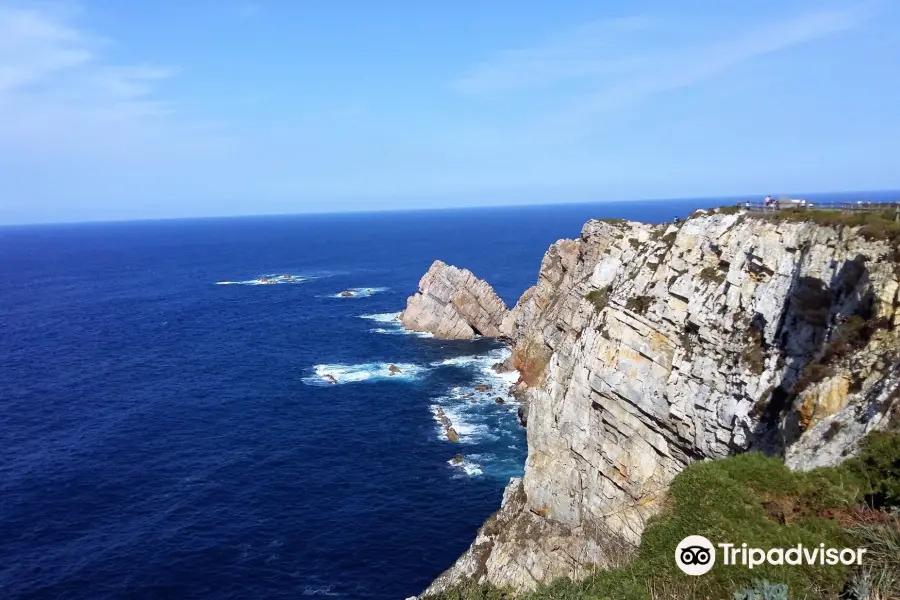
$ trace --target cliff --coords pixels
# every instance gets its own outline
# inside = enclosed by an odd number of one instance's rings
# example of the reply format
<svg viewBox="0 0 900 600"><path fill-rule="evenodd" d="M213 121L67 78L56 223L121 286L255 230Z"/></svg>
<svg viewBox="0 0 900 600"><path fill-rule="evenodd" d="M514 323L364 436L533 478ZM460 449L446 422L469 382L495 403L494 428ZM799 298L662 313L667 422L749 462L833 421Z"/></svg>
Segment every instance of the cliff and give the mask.
<svg viewBox="0 0 900 600"><path fill-rule="evenodd" d="M471 339L478 335L500 337L503 320L508 316L509 310L488 283L476 277L468 270L456 268L436 259L420 281L418 291L408 299L407 307L400 315L401 324L409 330L433 333L437 337L449 339Z"/></svg>
<svg viewBox="0 0 900 600"><path fill-rule="evenodd" d="M538 279L494 332L509 337L514 348L508 365L519 370L528 406L528 455L523 478L510 481L501 509L482 527L469 550L425 592L429 595L466 580L525 589L558 576L581 577L592 567L616 564L639 542L646 520L659 511L667 484L690 463L755 449L784 457L789 467L801 470L836 464L852 454L864 434L900 421L900 356L898 291L900 252L897 241L869 229L702 211L678 225L651 225L633 222L589 221L577 240L560 240L551 246L541 264Z"/></svg>

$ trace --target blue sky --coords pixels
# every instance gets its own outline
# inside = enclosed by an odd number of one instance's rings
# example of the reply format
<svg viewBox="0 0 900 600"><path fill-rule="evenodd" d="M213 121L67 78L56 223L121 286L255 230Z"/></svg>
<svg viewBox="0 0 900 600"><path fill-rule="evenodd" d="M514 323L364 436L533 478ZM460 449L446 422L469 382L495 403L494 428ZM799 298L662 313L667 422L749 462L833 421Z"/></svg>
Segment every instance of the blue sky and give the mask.
<svg viewBox="0 0 900 600"><path fill-rule="evenodd" d="M11 223L359 210L900 188L900 1L636 0L528 2L506 0L453 2L326 0L99 0L39 2L0 0L0 222Z"/></svg>

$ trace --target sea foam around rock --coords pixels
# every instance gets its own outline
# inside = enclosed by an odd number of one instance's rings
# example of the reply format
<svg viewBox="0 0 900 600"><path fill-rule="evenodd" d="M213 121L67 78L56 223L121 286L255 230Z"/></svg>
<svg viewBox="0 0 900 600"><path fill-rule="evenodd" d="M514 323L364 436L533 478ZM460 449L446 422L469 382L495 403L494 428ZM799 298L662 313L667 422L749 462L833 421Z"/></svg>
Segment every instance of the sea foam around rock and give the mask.
<svg viewBox="0 0 900 600"><path fill-rule="evenodd" d="M423 332L411 331L403 328L399 320L400 312L396 313L388 313L360 315L360 318L374 321L385 326L369 329L369 332L374 333L392 335L411 335L415 337L426 338L433 338L434 336L429 332Z"/></svg>
<svg viewBox="0 0 900 600"><path fill-rule="evenodd" d="M312 368L313 374L301 380L307 385L324 386L381 381L385 380L410 381L419 379L427 372L429 368L407 363L393 363L379 362L353 365L337 364L324 364L316 365ZM399 371L392 373L391 366L395 366Z"/></svg>
<svg viewBox="0 0 900 600"><path fill-rule="evenodd" d="M462 474L471 477L508 472L511 466L514 472L519 466L507 464L508 460L499 458L494 454L465 454L465 447L494 443L504 437L513 437L520 427L515 415L519 403L508 393L510 385L518 379L518 372L498 373L492 368L495 364L506 359L511 352L506 348L498 348L482 354L459 356L433 362L429 366L434 369L455 368L475 372L470 385L450 387L444 395L434 398L434 403L429 407L435 420L435 436L440 441L448 443L445 430L439 418L442 412L451 422L459 437L458 443L463 456L463 461L448 460L448 464ZM479 386L487 386L487 389L475 389ZM497 397L503 400L502 404L497 402Z"/></svg>
<svg viewBox="0 0 900 600"><path fill-rule="evenodd" d="M218 281L215 285L246 285L250 286L271 285L281 285L300 284L316 277L305 275L279 274L264 274L254 279L237 281Z"/></svg>
<svg viewBox="0 0 900 600"><path fill-rule="evenodd" d="M348 288L337 293L330 295L331 298L349 299L370 297L381 292L387 291L390 288L384 287L355 287L353 288ZM346 292L351 292L353 295L344 295Z"/></svg>

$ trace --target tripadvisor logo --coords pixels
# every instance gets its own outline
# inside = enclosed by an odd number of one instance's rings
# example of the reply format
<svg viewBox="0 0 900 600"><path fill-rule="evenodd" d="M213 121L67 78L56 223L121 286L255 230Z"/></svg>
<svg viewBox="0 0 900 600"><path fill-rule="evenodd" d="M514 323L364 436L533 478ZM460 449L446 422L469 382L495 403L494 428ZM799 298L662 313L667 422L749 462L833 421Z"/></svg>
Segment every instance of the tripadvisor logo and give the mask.
<svg viewBox="0 0 900 600"><path fill-rule="evenodd" d="M767 550L751 547L747 544L717 543L721 556L721 564L731 566L741 566L751 569L765 564L772 565L861 565L863 555L868 551L864 548L826 548L824 544L808 548L801 543L789 548L772 548ZM675 549L675 563L684 573L694 576L703 575L712 569L717 559L716 546L704 536L692 535L683 539Z"/></svg>

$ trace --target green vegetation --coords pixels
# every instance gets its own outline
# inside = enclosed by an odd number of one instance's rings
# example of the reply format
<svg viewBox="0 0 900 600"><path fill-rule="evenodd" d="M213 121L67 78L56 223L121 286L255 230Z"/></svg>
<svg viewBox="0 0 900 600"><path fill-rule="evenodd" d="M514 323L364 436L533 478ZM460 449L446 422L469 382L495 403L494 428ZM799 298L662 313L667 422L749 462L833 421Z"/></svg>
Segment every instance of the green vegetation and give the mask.
<svg viewBox="0 0 900 600"><path fill-rule="evenodd" d="M755 214L760 218L788 222L810 222L833 227L860 227L859 234L867 240L882 240L894 243L900 243L900 222L895 221L895 213L893 209L888 209L880 211L854 212L835 210L803 209L790 208L777 211Z"/></svg>
<svg viewBox="0 0 900 600"><path fill-rule="evenodd" d="M632 248L636 250L640 248L642 244L641 243L638 239L634 238L630 238L628 241Z"/></svg>
<svg viewBox="0 0 900 600"><path fill-rule="evenodd" d="M888 323L879 319L867 320L859 316L853 315L836 328L828 344L820 351L818 355L805 366L797 379L791 387L790 392L795 395L800 393L809 387L825 379L834 372L834 364L854 351L865 346L876 330L887 327Z"/></svg>
<svg viewBox="0 0 900 600"><path fill-rule="evenodd" d="M787 586L783 584L773 584L767 581L763 580L754 583L753 587L737 592L733 593L733 600L788 600L787 591Z"/></svg>
<svg viewBox="0 0 900 600"><path fill-rule="evenodd" d="M900 434L896 433L875 432L869 435L858 457L848 460L841 468L851 472L858 478L865 482L866 490L870 504L881 507L900 507ZM900 553L895 557L900 561Z"/></svg>
<svg viewBox="0 0 900 600"><path fill-rule="evenodd" d="M653 303L654 298L652 296L640 295L638 296L632 296L626 301L625 308L640 315L644 315Z"/></svg>
<svg viewBox="0 0 900 600"><path fill-rule="evenodd" d="M677 599L719 600L838 599L890 598L900 580L900 517L875 508L896 507L900 501L900 433L873 434L864 441L860 457L846 462L838 468L824 468L805 473L789 471L780 460L753 453L691 465L672 480L663 512L648 521L639 549L628 565L609 571L598 571L578 583L564 578L517 597L522 600L638 600ZM828 547L869 547L862 567L811 565L758 566L752 570L717 563L710 572L697 578L684 575L674 564L674 549L685 536L702 535L716 543L728 542L766 549L791 547L801 543L809 549L823 543ZM469 585L435 596L441 600L504 600L516 598L513 593L486 586Z"/></svg>
<svg viewBox="0 0 900 600"><path fill-rule="evenodd" d="M763 346L763 336L761 330L752 327L748 335L742 357L750 368L752 373L759 375L763 373L765 369L765 352Z"/></svg>
<svg viewBox="0 0 900 600"><path fill-rule="evenodd" d="M596 289L589 292L584 296L586 300L590 301L594 306L595 310L598 312L602 311L608 303L608 292L606 288L599 288L601 289Z"/></svg>
<svg viewBox="0 0 900 600"><path fill-rule="evenodd" d="M711 266L707 266L702 269L698 275L698 278L702 281L708 284L713 283L718 286L725 280L725 273L716 267Z"/></svg>
<svg viewBox="0 0 900 600"><path fill-rule="evenodd" d="M739 213L742 209L736 206L724 206L715 209L715 213L727 215L735 214Z"/></svg>

